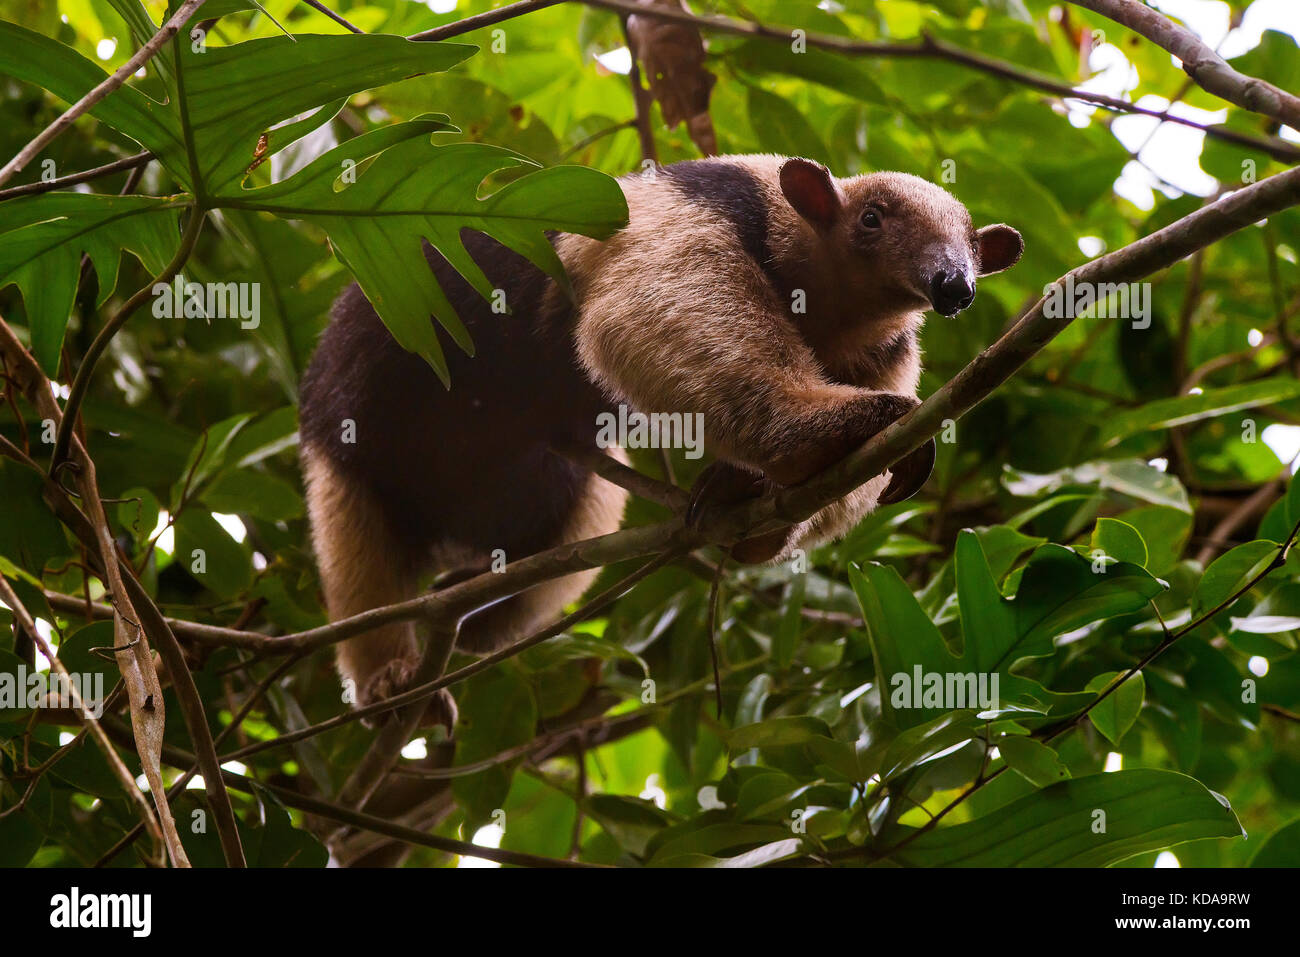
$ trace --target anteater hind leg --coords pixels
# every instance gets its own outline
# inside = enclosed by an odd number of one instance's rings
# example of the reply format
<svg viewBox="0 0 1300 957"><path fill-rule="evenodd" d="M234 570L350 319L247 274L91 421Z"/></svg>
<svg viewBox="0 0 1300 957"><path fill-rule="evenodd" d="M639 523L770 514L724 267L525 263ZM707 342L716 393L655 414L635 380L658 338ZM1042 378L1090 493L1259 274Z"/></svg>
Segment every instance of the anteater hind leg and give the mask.
<svg viewBox="0 0 1300 957"><path fill-rule="evenodd" d="M474 654L486 654L504 647L552 623L559 618L564 607L582 596L599 574L597 568L546 582L476 612L461 622L456 648ZM625 490L592 475L580 491L557 544L579 541L617 531L620 525L626 498ZM614 448L607 453L625 465L628 461L621 449Z"/></svg>
<svg viewBox="0 0 1300 957"><path fill-rule="evenodd" d="M330 619L336 620L417 596L418 586L415 561L392 533L390 524L374 499L364 488L340 475L322 454L304 446L302 455L314 544ZM418 664L420 651L412 621L384 625L336 645L336 663L341 679L352 688L357 705L362 707L404 690ZM427 724L444 723L450 731L455 719L455 704L449 695L440 695L430 701Z"/></svg>

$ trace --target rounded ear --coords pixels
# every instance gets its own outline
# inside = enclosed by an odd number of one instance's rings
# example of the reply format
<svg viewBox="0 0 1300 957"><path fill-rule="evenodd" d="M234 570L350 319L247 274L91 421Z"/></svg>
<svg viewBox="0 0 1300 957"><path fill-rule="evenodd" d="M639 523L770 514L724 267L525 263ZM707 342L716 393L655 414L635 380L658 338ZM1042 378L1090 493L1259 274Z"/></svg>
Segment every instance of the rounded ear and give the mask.
<svg viewBox="0 0 1300 957"><path fill-rule="evenodd" d="M1020 259L1024 249L1023 239L1017 230L1005 224L996 224L983 227L976 232L978 250L979 266L978 274L982 276L1000 272L1011 267Z"/></svg>
<svg viewBox="0 0 1300 957"><path fill-rule="evenodd" d="M837 220L841 207L840 194L828 169L819 163L801 158L788 159L781 167L779 176L781 188L786 199L801 216L819 230L828 229Z"/></svg>

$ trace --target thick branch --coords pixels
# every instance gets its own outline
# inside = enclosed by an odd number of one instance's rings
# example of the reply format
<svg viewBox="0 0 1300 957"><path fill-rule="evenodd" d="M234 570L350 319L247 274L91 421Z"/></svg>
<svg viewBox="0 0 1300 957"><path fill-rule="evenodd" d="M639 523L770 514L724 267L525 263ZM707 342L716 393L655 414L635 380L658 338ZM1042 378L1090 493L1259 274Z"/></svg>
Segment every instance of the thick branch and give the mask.
<svg viewBox="0 0 1300 957"><path fill-rule="evenodd" d="M1157 11L1135 0L1070 0L1077 6L1083 7L1127 27L1177 57L1186 73L1205 90L1246 110L1267 116L1300 131L1300 98L1261 79L1248 76L1237 71L1193 32Z"/></svg>

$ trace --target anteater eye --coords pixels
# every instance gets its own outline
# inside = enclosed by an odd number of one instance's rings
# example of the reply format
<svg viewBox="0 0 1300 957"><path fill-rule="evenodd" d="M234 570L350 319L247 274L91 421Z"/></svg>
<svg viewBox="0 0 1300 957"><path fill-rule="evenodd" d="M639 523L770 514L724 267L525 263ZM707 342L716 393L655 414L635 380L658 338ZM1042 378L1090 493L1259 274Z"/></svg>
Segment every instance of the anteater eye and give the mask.
<svg viewBox="0 0 1300 957"><path fill-rule="evenodd" d="M860 219L861 224L868 229L879 229L882 225L882 218L879 210L875 207L867 207L863 212Z"/></svg>

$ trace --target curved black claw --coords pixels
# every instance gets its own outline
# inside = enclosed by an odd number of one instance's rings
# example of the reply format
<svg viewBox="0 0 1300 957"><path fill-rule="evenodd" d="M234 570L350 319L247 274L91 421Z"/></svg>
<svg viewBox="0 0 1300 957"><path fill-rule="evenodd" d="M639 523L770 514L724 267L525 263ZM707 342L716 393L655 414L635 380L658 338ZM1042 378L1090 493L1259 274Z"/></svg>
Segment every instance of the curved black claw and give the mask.
<svg viewBox="0 0 1300 957"><path fill-rule="evenodd" d="M431 728L441 725L445 728L448 738L452 737L458 717L458 709L455 699L448 689L439 689L429 700L420 727Z"/></svg>
<svg viewBox="0 0 1300 957"><path fill-rule="evenodd" d="M878 500L878 505L891 505L908 499L919 491L932 473L935 464L937 447L932 437L926 443L909 454L891 467L891 481Z"/></svg>
<svg viewBox="0 0 1300 957"><path fill-rule="evenodd" d="M710 508L728 505L760 496L767 490L769 482L762 474L722 461L714 461L701 472L691 487L689 500L683 516L685 524L696 529L702 521L704 513Z"/></svg>

